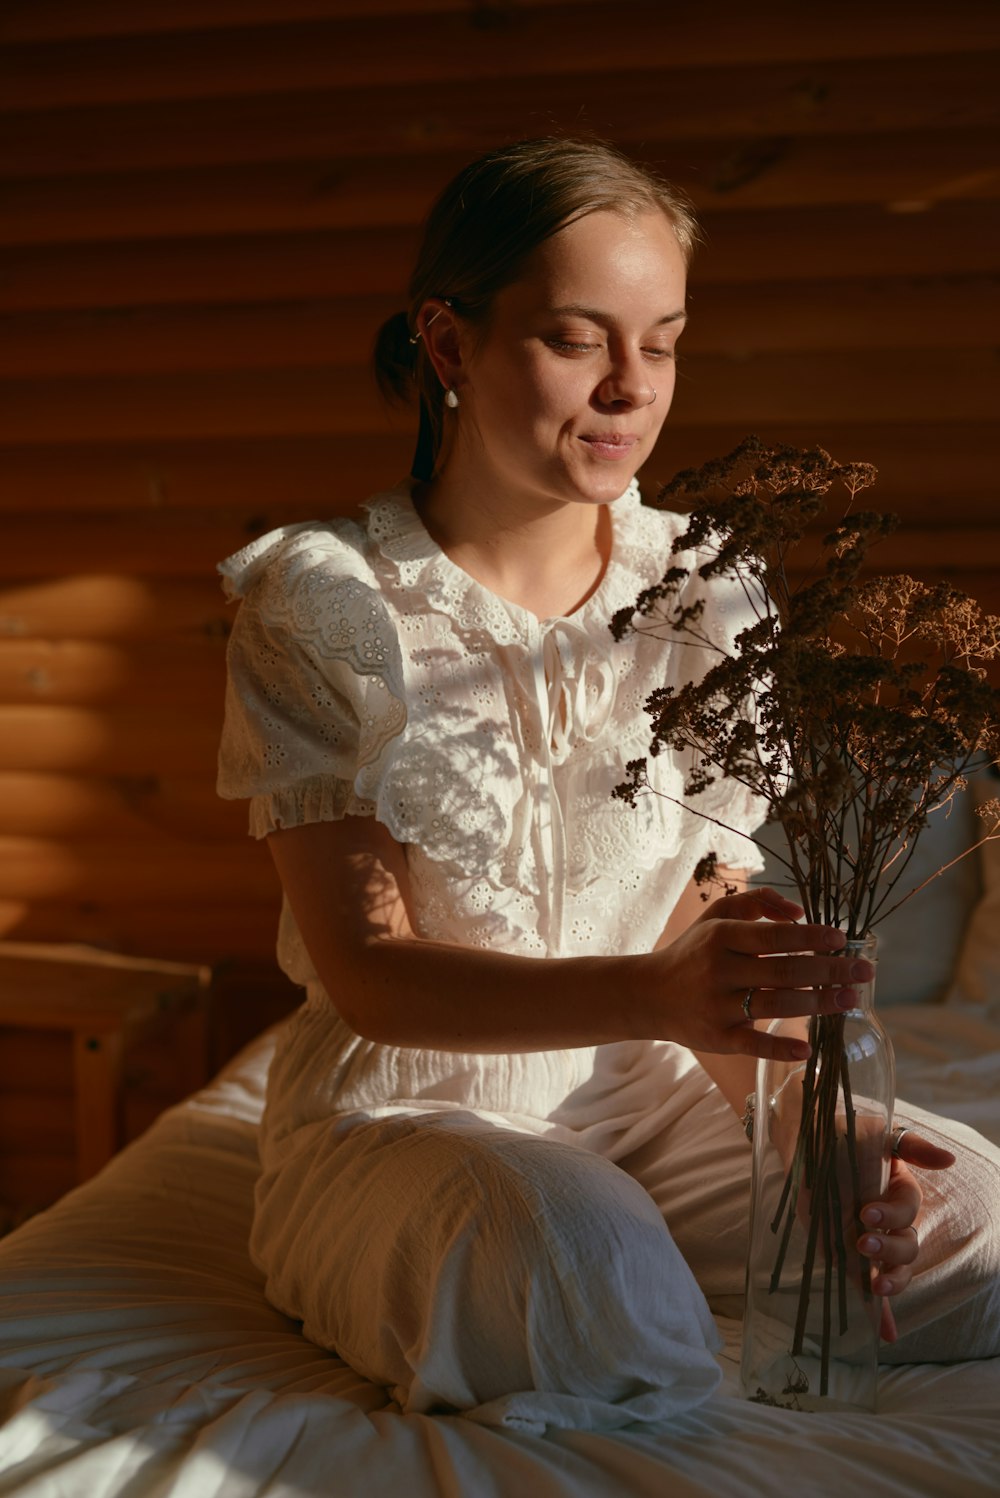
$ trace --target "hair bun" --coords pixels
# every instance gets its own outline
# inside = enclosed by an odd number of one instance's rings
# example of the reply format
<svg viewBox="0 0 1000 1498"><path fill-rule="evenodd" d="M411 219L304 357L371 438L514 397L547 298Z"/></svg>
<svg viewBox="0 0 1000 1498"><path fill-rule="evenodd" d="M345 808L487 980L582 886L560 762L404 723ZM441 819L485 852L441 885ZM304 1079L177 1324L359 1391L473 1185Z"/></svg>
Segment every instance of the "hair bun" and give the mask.
<svg viewBox="0 0 1000 1498"><path fill-rule="evenodd" d="M401 311L394 314L383 323L376 336L373 353L373 363L376 380L383 395L391 399L406 399L411 393L417 354L417 345L411 337L408 319L405 312Z"/></svg>

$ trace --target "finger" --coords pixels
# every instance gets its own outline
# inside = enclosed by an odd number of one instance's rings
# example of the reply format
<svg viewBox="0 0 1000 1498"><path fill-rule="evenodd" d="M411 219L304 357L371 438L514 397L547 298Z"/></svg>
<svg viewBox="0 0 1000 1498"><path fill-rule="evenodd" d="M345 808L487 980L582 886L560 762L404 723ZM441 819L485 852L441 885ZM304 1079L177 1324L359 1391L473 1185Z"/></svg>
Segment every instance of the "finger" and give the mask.
<svg viewBox="0 0 1000 1498"><path fill-rule="evenodd" d="M817 1013L817 993L832 999L832 990L852 988L871 979L871 964L854 957L790 957L760 957L756 961L738 966L733 989L754 989L763 1004L777 1003L785 1007L775 1009L774 1014L799 1013ZM804 1010L789 1010L789 1004L808 1005ZM851 1002L859 1002L856 992ZM777 1001L771 995L781 995Z"/></svg>
<svg viewBox="0 0 1000 1498"><path fill-rule="evenodd" d="M767 923L746 919L736 919L729 913L727 918L720 918L721 935L731 951L757 957L783 953L810 952L832 952L842 950L846 940L843 932L831 927L819 924L808 924L787 920L772 920ZM712 909L725 903L720 899Z"/></svg>
<svg viewBox="0 0 1000 1498"><path fill-rule="evenodd" d="M903 1231L892 1233L865 1233L858 1240L858 1249L864 1256L877 1262L881 1273L890 1277L898 1290L902 1271L906 1271L907 1282L912 1272L912 1266L917 1258L919 1250L919 1239L915 1228L911 1225Z"/></svg>
<svg viewBox="0 0 1000 1498"><path fill-rule="evenodd" d="M881 1269L874 1273L872 1279L872 1288L875 1294L885 1296L893 1296L902 1292L908 1287L913 1276L913 1270L911 1266L897 1266L886 1272Z"/></svg>
<svg viewBox="0 0 1000 1498"><path fill-rule="evenodd" d="M728 1032L728 1049L735 1053L743 1054L755 1058L787 1063L797 1063L807 1061L812 1052L811 1047L806 1039L775 1035L746 1025Z"/></svg>
<svg viewBox="0 0 1000 1498"><path fill-rule="evenodd" d="M898 1232L914 1224L922 1201L922 1191L919 1183L904 1163L893 1159L889 1185L883 1199L865 1205L859 1215L866 1228L882 1232Z"/></svg>
<svg viewBox="0 0 1000 1498"><path fill-rule="evenodd" d="M892 1343L897 1340L898 1334L894 1314L890 1302L883 1298L881 1305L880 1328L880 1337L884 1342Z"/></svg>
<svg viewBox="0 0 1000 1498"><path fill-rule="evenodd" d="M914 1165L922 1169L946 1169L955 1163L956 1157L952 1151L934 1144L923 1136L908 1129L899 1141L897 1158L909 1165Z"/></svg>
<svg viewBox="0 0 1000 1498"><path fill-rule="evenodd" d="M761 919L795 921L804 913L801 905L785 897L770 887L763 886L720 897L698 918L704 920L725 918L755 921Z"/></svg>
<svg viewBox="0 0 1000 1498"><path fill-rule="evenodd" d="M758 1020L783 1019L840 1013L857 1005L859 996L854 988L826 987L787 989L767 989L755 987L751 989L751 1019Z"/></svg>

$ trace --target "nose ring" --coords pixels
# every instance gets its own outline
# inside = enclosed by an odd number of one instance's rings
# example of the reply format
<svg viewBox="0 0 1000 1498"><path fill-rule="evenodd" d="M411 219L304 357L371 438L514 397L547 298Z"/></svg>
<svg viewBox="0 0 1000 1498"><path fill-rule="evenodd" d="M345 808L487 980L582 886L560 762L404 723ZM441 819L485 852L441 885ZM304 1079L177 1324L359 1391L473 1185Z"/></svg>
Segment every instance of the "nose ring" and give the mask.
<svg viewBox="0 0 1000 1498"><path fill-rule="evenodd" d="M652 405L655 401L657 397L657 392L655 388L652 391L652 395L650 401L645 404L647 405Z"/></svg>

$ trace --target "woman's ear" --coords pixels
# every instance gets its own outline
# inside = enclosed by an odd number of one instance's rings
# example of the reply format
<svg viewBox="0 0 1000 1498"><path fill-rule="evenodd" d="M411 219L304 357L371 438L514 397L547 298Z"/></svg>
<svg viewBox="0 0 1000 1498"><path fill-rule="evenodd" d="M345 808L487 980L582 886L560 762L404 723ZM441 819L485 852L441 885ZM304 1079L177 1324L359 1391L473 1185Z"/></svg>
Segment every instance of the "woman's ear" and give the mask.
<svg viewBox="0 0 1000 1498"><path fill-rule="evenodd" d="M463 329L457 316L449 302L440 298L433 298L425 302L417 318L417 331L423 342L426 353L444 389L457 389L462 382L463 360Z"/></svg>

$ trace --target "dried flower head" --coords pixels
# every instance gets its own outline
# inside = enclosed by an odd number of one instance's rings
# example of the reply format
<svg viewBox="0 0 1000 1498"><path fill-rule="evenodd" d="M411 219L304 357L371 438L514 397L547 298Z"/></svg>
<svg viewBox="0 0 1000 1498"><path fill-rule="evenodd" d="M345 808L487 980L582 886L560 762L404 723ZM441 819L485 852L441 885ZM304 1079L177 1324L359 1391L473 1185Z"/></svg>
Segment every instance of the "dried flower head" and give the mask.
<svg viewBox="0 0 1000 1498"><path fill-rule="evenodd" d="M896 528L895 516L852 509L854 499L876 479L871 464L838 464L822 449L802 451L749 438L726 457L680 474L662 491L657 503L690 505L686 530L675 540L674 553L695 553L698 579L729 578L741 587L753 617L728 651L703 628L704 598L692 596L692 567L676 565L611 622L617 639L632 631L687 638L714 655L700 679L654 691L646 704L651 722L650 755L672 748L688 755L685 795L692 803L722 775L753 790L786 833L788 872L810 919L843 926L858 937L900 902L897 888L930 812L953 797L970 766L1000 756L1000 694L988 681L985 664L1000 651L1000 621L950 585L929 585L902 575L863 578L870 549ZM628 801L652 790L644 761L634 761L617 793ZM847 491L841 513L827 521L831 491ZM715 865L703 864L700 876L715 878Z"/></svg>

